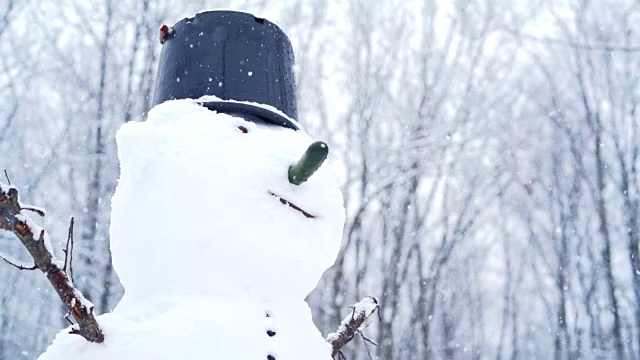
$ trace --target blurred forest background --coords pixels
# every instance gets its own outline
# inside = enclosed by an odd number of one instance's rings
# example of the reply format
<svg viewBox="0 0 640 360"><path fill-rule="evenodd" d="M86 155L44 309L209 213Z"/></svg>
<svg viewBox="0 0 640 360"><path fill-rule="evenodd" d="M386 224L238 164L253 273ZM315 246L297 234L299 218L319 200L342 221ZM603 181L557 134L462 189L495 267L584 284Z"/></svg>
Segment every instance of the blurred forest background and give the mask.
<svg viewBox="0 0 640 360"><path fill-rule="evenodd" d="M77 284L102 314L114 308L123 292L110 262L108 234L110 199L119 178L114 133L123 122L143 120L152 96L159 49L158 28L163 23L172 24L205 8L241 8L276 22L290 35L296 54L300 121L314 137L328 142L340 173L348 214L341 255L309 298L317 325L324 334L334 330L353 302L369 294L381 300L381 317L365 333L380 345L371 351L381 359L640 359L640 141L640 1L471 0L377 1L355 0L274 1L262 0L194 1L143 0L0 0L0 169L6 169L26 202L47 208L46 225L61 254L70 216L76 216L76 248L73 267ZM62 305L40 272L21 271L0 262L0 359L35 359L64 325ZM0 251L26 261L29 255L12 235L1 233ZM345 353L348 360L369 359L363 340L356 339Z"/></svg>

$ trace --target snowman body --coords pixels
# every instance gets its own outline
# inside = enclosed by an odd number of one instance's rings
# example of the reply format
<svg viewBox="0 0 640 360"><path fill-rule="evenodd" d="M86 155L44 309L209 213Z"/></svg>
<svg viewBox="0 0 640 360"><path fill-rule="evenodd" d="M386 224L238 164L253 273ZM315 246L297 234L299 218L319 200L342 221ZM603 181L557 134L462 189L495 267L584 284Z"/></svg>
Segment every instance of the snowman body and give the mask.
<svg viewBox="0 0 640 360"><path fill-rule="evenodd" d="M308 181L298 186L289 183L287 172L313 141L303 132L210 111L189 99L164 102L152 109L146 122L125 124L117 134L121 173L119 183L112 201L111 242L113 264L125 288L125 294L115 311L97 318L105 334L105 343L93 344L64 330L40 359L193 359L216 358L248 360L331 359L331 349L311 321L311 312L304 299L326 269L332 264L339 249L344 219L344 210L338 184L326 163Z"/></svg>

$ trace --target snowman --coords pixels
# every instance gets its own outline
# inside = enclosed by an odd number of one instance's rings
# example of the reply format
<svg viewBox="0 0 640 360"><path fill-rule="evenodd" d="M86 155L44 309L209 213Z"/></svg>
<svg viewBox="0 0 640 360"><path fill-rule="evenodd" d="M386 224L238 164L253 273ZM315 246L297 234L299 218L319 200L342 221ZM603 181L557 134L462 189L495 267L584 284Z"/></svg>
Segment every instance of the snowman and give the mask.
<svg viewBox="0 0 640 360"><path fill-rule="evenodd" d="M325 159L328 149L324 143L316 142L301 130L297 120L292 48L284 32L271 22L246 13L227 11L208 11L161 29L162 51L154 104L145 122L125 123L116 135L122 172L112 203L110 236L113 263L126 292L114 311L97 318L105 337L104 343L92 343L66 330L59 334L40 360L109 359L148 359L331 360L331 348L314 325L305 297L316 285L323 272L333 263L341 242L344 211L340 188Z"/></svg>

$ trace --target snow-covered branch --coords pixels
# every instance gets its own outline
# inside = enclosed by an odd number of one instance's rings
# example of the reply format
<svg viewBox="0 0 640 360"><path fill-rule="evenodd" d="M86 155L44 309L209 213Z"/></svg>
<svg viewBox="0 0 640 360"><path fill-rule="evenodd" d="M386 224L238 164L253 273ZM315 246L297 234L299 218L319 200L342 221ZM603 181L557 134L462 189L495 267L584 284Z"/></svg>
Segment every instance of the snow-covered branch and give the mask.
<svg viewBox="0 0 640 360"><path fill-rule="evenodd" d="M369 325L369 319L379 308L378 302L376 298L369 296L364 298L359 302L353 305L351 314L345 317L342 321L336 332L327 335L326 340L328 342L332 345L332 357L334 357L340 353L341 349L365 328Z"/></svg>
<svg viewBox="0 0 640 360"><path fill-rule="evenodd" d="M49 239L44 229L40 228L30 217L23 213L22 210L33 211L34 207L25 207L20 204L18 190L14 187L0 183L0 229L9 231L18 237L33 258L35 266L43 272L73 316L79 325L71 332L79 335L92 342L104 342L104 336L94 317L93 304L89 301L75 288L64 269L64 263L54 257ZM37 214L44 214L42 211Z"/></svg>

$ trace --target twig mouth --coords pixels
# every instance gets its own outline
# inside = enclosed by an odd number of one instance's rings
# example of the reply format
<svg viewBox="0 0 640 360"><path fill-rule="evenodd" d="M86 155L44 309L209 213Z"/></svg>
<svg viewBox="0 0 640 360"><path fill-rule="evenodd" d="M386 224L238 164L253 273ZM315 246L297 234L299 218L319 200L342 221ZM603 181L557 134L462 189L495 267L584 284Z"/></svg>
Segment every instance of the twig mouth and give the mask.
<svg viewBox="0 0 640 360"><path fill-rule="evenodd" d="M287 206L299 212L303 215L308 218L316 218L316 216L311 214L288 200L281 197L270 191L269 190L269 194L275 198L282 204Z"/></svg>

